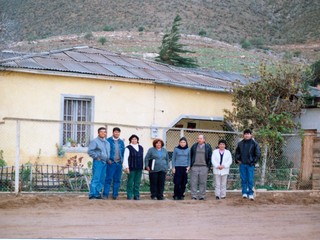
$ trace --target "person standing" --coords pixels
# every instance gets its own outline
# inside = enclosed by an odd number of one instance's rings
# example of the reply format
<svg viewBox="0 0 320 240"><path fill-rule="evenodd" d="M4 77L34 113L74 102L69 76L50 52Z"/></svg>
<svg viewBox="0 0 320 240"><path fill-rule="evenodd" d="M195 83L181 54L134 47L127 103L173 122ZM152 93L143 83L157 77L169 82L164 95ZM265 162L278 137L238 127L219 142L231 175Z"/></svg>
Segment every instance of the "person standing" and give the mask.
<svg viewBox="0 0 320 240"><path fill-rule="evenodd" d="M215 195L217 200L221 199L225 199L226 197L227 178L229 173L230 167L232 163L232 156L230 151L226 149L226 141L224 140L219 140L218 145L218 149L215 149L212 154L212 159L211 159L213 167L213 172L215 180Z"/></svg>
<svg viewBox="0 0 320 240"><path fill-rule="evenodd" d="M113 198L115 201L118 197L118 192L120 187L122 172L122 168L123 158L125 146L123 140L120 139L120 132L121 132L120 128L117 127L113 128L113 134L111 137L107 138L107 140L110 144L110 159L107 163L105 186L104 188L103 197L108 200L110 188L113 181Z"/></svg>
<svg viewBox="0 0 320 240"><path fill-rule="evenodd" d="M198 199L197 190L199 186L199 200L205 200L207 183L208 171L210 169L211 165L212 148L211 148L210 144L205 143L205 138L202 134L197 137L197 143L193 144L190 151L191 160L190 169L190 178L191 196L194 201Z"/></svg>
<svg viewBox="0 0 320 240"><path fill-rule="evenodd" d="M167 151L164 147L164 142L160 139L155 139L153 142L153 146L148 151L145 157L145 168L149 173L150 186L151 198L153 200L164 200L164 195L163 195L165 183L166 174L169 167L169 156Z"/></svg>
<svg viewBox="0 0 320 240"><path fill-rule="evenodd" d="M252 137L252 132L250 129L246 129L243 133L244 139L239 142L236 149L235 155L236 163L240 164L239 168L240 170L240 174L242 189L242 197L251 199L249 200L254 200L254 193L253 189L254 183L254 173L255 165L258 161L260 157L261 153L259 145Z"/></svg>
<svg viewBox="0 0 320 240"><path fill-rule="evenodd" d="M128 175L127 186L127 199L130 200L133 198L135 200L140 200L140 186L143 167L143 148L139 143L139 138L138 136L134 134L130 136L129 141L130 144L125 148L124 155L123 168Z"/></svg>
<svg viewBox="0 0 320 240"><path fill-rule="evenodd" d="M98 130L98 137L92 140L89 145L88 148L88 153L90 157L92 157L93 161L92 168L92 177L90 187L89 195L89 199L102 199L101 194L105 179L106 175L106 163L109 159L110 155L110 145L108 141L106 141L106 128L102 127L101 126Z"/></svg>
<svg viewBox="0 0 320 240"><path fill-rule="evenodd" d="M179 141L179 145L178 146L174 148L172 159L172 172L174 175L174 180L173 178L174 186L174 194L173 196L174 200L183 200L187 182L188 178L188 173L190 165L190 150L188 147L187 139L185 137L181 137Z"/></svg>

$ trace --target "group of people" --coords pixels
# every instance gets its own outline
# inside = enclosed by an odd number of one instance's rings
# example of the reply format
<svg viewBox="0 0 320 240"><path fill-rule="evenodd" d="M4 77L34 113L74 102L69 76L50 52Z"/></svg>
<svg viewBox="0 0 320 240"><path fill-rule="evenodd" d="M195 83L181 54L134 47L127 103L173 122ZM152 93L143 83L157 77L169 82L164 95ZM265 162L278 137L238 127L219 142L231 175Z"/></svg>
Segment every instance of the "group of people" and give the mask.
<svg viewBox="0 0 320 240"><path fill-rule="evenodd" d="M139 143L139 137L134 134L129 137L129 145L125 147L124 141L120 139L121 128L115 127L111 137L106 138L107 133L106 128L102 127L98 129L98 137L91 141L88 148L88 154L93 158L92 173L92 178L90 186L89 199L108 199L111 186L113 186L112 197L115 201L117 199L123 170L127 173L127 199L140 200L140 186L143 169L149 172L150 190L152 200L164 200L164 190L167 173L169 169L169 156L168 152L164 147L164 142L158 138L153 141L153 147L149 148L145 156L143 147ZM207 184L208 173L212 168L215 180L215 196L217 200L226 198L227 179L230 167L233 161L231 152L227 148L227 142L224 140L219 140L217 149L213 150L210 144L206 143L204 135L198 135L197 141L189 148L187 140L185 137L180 138L178 146L175 147L172 156L172 168L174 188L173 200L183 200L185 196L186 185L188 181L188 172L190 177L190 183L191 199L196 200L205 200ZM238 144L235 153L235 162L239 165L242 190L242 197L254 200L254 173L255 165L260 157L260 149L259 145L252 137L252 130L246 129L243 133L243 139Z"/></svg>

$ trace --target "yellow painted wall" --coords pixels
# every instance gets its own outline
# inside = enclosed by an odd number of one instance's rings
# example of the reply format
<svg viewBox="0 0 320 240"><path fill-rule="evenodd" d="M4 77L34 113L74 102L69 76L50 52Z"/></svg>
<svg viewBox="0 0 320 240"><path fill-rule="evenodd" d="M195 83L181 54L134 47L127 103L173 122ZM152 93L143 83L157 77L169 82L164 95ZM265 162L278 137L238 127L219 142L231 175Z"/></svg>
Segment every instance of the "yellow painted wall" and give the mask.
<svg viewBox="0 0 320 240"><path fill-rule="evenodd" d="M224 108L231 108L231 96L226 93L220 93L157 85L141 83L132 83L111 81L106 79L93 79L76 77L56 76L40 74L0 71L0 120L6 117L57 120L61 120L61 94L94 96L94 122L125 124L140 126L148 126L155 125L161 127L168 127L181 115L222 117ZM21 146L20 151L22 163L38 161L40 163L52 164L63 163L75 153L68 153L64 159L57 158L55 144L59 143L60 123L21 122ZM5 160L9 163L13 163L16 155L15 147L16 141L16 124L7 120L5 124L0 124L0 134L6 138L0 139L0 149L4 150ZM132 133L138 134L141 143L145 148L145 152L151 145L150 129L136 128L123 129L121 136L127 140ZM91 159L87 155L83 161L87 162ZM113 125L108 130L110 136ZM95 126L95 135L99 126ZM162 129L159 134L163 134Z"/></svg>

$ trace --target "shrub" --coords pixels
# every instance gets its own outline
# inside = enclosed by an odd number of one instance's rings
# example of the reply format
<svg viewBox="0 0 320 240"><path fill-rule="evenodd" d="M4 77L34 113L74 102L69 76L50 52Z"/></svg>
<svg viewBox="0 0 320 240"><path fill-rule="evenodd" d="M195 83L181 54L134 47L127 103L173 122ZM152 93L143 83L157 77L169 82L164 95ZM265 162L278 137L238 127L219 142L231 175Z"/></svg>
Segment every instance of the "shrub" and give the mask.
<svg viewBox="0 0 320 240"><path fill-rule="evenodd" d="M114 28L111 26L107 25L103 27L103 31L114 31Z"/></svg>
<svg viewBox="0 0 320 240"><path fill-rule="evenodd" d="M3 158L3 150L0 150L0 167L3 167L7 165L4 159Z"/></svg>
<svg viewBox="0 0 320 240"><path fill-rule="evenodd" d="M84 38L88 40L92 40L93 39L93 35L90 31L90 33L86 33L84 37Z"/></svg>
<svg viewBox="0 0 320 240"><path fill-rule="evenodd" d="M245 39L240 42L242 48L245 49L250 49L252 44L251 43L248 39Z"/></svg>
<svg viewBox="0 0 320 240"><path fill-rule="evenodd" d="M294 57L300 57L301 55L301 51L295 51L293 54Z"/></svg>
<svg viewBox="0 0 320 240"><path fill-rule="evenodd" d="M100 37L98 41L99 42L103 45L107 42L107 39L104 37Z"/></svg>
<svg viewBox="0 0 320 240"><path fill-rule="evenodd" d="M264 42L263 38L259 37L260 38L254 38L250 40L250 43L257 48L262 48L264 44Z"/></svg>
<svg viewBox="0 0 320 240"><path fill-rule="evenodd" d="M142 26L141 25L138 29L139 32L143 32L144 31L144 27Z"/></svg>
<svg viewBox="0 0 320 240"><path fill-rule="evenodd" d="M205 30L201 29L198 34L200 36L206 36L207 34L207 32Z"/></svg>

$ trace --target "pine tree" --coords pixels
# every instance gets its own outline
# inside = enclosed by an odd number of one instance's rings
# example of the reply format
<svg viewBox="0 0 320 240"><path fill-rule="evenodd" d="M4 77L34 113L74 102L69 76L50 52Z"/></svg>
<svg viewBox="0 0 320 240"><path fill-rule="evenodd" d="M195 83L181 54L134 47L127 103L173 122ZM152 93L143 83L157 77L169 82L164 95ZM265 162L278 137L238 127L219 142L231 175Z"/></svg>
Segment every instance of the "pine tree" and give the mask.
<svg viewBox="0 0 320 240"><path fill-rule="evenodd" d="M198 67L198 66L195 59L181 56L180 54L191 53L195 53L192 51L190 51L182 48L186 46L180 43L179 42L179 41L181 37L179 28L181 24L180 22L182 18L178 15L174 18L173 24L171 30L164 35L162 40L162 44L160 48L159 56L155 59L158 61L166 63L172 65L180 67Z"/></svg>

